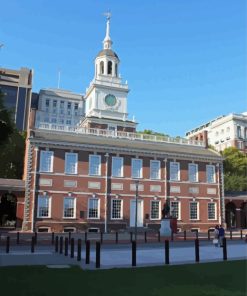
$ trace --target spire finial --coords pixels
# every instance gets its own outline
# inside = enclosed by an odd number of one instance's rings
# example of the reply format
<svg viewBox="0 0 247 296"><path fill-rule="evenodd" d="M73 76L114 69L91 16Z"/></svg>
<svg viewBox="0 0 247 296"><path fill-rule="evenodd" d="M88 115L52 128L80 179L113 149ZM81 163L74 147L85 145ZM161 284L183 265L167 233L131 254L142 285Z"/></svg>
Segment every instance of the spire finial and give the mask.
<svg viewBox="0 0 247 296"><path fill-rule="evenodd" d="M111 14L109 10L107 11L109 12L104 13L104 17L105 15L107 20L106 29L106 35L103 41L104 49L111 49L112 42L110 36L110 24Z"/></svg>

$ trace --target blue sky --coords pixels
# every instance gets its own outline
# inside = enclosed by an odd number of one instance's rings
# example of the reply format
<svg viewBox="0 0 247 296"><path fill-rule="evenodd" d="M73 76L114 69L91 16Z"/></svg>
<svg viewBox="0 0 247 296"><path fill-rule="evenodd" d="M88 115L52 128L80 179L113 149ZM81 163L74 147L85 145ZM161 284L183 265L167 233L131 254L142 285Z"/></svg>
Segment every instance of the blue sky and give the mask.
<svg viewBox="0 0 247 296"><path fill-rule="evenodd" d="M141 0L69 0L35 0L0 0L1 13L0 32L0 43L4 43L4 47L0 49L0 67L13 68L28 67L34 69L34 92L47 87L57 87L58 72L61 68L61 88L83 93L93 77L94 65L94 58L101 49L105 31L105 19L102 14L109 9L112 13L111 26L111 37L113 41L113 48L121 59L120 72L124 80L127 80L131 90L128 97L128 109L131 119L134 114L139 123L138 130L149 129L170 134L183 136L185 132L222 114L245 112L247 108L246 33L247 29L246 0L240 0Z"/></svg>

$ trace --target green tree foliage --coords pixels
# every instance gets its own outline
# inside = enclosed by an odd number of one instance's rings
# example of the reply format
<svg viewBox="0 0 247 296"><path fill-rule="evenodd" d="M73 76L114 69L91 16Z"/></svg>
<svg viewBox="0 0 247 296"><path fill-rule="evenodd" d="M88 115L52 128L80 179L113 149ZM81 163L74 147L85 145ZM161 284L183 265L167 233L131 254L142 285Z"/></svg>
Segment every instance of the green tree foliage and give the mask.
<svg viewBox="0 0 247 296"><path fill-rule="evenodd" d="M9 136L13 131L14 129L14 125L12 121L11 112L4 106L4 102L3 97L4 99L4 94L3 94L0 89L0 148L2 144L7 140Z"/></svg>
<svg viewBox="0 0 247 296"><path fill-rule="evenodd" d="M222 156L225 158L224 163L224 173L225 187L225 191L246 191L247 189L247 156L236 148L230 147L231 148L227 148L222 152Z"/></svg>
<svg viewBox="0 0 247 296"><path fill-rule="evenodd" d="M0 178L7 178L20 179L22 178L25 146L25 140L26 134L22 132L22 134L18 132L12 119L11 112L5 108L3 101L3 95L4 94L0 93L0 165Z"/></svg>
<svg viewBox="0 0 247 296"><path fill-rule="evenodd" d="M138 133L146 134L160 136L169 137L169 135L167 134L156 132L155 132L152 130L145 129L144 131L138 131Z"/></svg>

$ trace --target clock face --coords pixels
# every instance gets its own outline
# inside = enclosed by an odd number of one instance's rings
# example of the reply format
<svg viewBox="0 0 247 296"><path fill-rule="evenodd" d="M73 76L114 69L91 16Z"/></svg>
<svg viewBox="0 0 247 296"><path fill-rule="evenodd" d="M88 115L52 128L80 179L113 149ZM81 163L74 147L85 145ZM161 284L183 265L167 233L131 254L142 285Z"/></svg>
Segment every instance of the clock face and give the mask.
<svg viewBox="0 0 247 296"><path fill-rule="evenodd" d="M105 102L108 106L112 107L116 105L117 101L116 97L113 95L111 94L109 94L105 96Z"/></svg>

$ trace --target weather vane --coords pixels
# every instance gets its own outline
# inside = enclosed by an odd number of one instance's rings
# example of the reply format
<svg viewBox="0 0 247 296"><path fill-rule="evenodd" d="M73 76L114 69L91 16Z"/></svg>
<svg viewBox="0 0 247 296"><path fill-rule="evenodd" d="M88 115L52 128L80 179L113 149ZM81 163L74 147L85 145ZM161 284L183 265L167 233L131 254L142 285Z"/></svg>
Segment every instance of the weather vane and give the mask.
<svg viewBox="0 0 247 296"><path fill-rule="evenodd" d="M103 13L104 16L106 16L107 20L110 20L111 16L111 13L109 9L108 12Z"/></svg>

